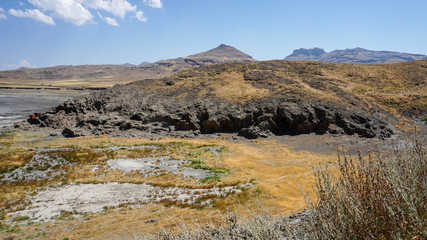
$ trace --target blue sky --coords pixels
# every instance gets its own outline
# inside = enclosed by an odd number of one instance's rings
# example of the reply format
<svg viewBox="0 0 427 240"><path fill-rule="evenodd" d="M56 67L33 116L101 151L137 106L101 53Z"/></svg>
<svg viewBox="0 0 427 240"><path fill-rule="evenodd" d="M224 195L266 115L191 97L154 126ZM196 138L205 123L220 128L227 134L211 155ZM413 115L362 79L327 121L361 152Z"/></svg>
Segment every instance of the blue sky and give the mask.
<svg viewBox="0 0 427 240"><path fill-rule="evenodd" d="M153 62L158 60L185 56L213 48L223 43L237 48L259 60L282 59L298 48L322 47L327 51L338 49L361 47L374 50L388 50L423 54L427 54L427 0L368 0L303 0L299 1L275 0L83 0L0 0L0 70L22 67L41 67L57 65L102 64L118 64L127 63L138 64L143 61Z"/></svg>

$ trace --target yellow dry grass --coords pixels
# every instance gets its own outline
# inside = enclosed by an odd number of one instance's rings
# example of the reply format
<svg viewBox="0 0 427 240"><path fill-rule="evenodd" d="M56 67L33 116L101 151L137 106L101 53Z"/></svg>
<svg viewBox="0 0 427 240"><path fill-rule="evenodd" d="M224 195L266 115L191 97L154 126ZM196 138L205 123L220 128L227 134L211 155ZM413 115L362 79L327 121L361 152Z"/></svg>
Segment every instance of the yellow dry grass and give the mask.
<svg viewBox="0 0 427 240"><path fill-rule="evenodd" d="M125 146L151 144L183 144L183 149L188 152L197 151L199 149L185 146L219 145L227 148L226 152L221 155L203 155L206 163L210 166L224 167L230 170L230 175L222 177L218 185L232 185L251 182L255 184L246 193L219 200L214 204L214 208L200 209L173 207L167 207L161 204L147 204L137 209L126 207L122 209L111 209L102 214L90 214L86 220L72 219L55 223L42 223L29 226L21 226L19 232L14 234L21 237L44 233L39 239L59 239L66 237L73 239L87 239L126 238L146 232L155 232L162 228L174 228L178 224L202 223L209 221L219 222L222 218L217 210L223 212L239 208L242 215L258 210L261 206L276 214L289 214L297 212L305 208L304 200L300 187L310 191L314 181L312 174L311 167L313 163L335 161L336 156L313 153L306 151L296 151L288 146L269 139L237 142L235 143L222 139L178 139L166 138L154 140L135 138L84 137L80 138L47 140L40 138L31 138L26 134L16 134L10 141L9 150L19 147L25 149L33 149L41 147L71 147L87 149L101 146L105 147L115 145ZM143 182L156 185L173 186L198 187L208 186L213 183L201 183L194 180L183 180L169 174L159 177L142 177L137 174L130 174L124 175L118 171L112 171L104 177L95 176L90 169L83 164L73 169L73 173L69 176L73 181L81 183L110 181L129 182L139 183ZM4 198L12 198L24 194L26 190L38 186L23 186L17 188ZM170 152L171 156L179 157L179 153ZM155 218L155 222L148 221Z"/></svg>
<svg viewBox="0 0 427 240"><path fill-rule="evenodd" d="M49 80L27 79L21 79L18 81L15 79L1 79L0 86L5 87L11 87L15 88L18 87L41 88L48 88L57 87L66 89L69 88L104 88L111 87L117 84L125 84L136 80L134 79L125 80L127 78L121 78L117 76L106 76L102 77L82 78L59 79L57 80Z"/></svg>
<svg viewBox="0 0 427 240"><path fill-rule="evenodd" d="M219 77L218 75L218 80L210 82L209 87L215 89L214 93L218 98L228 100L226 101L244 103L251 100L268 96L270 94L269 90L256 88L251 84L244 80L242 73L231 72L233 73L222 73Z"/></svg>

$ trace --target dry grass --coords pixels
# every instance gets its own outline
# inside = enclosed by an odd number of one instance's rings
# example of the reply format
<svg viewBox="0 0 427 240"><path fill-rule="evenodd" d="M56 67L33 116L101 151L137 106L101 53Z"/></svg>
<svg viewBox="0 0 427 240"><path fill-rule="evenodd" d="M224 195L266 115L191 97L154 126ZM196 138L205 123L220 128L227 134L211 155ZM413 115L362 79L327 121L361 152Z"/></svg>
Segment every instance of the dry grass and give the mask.
<svg viewBox="0 0 427 240"><path fill-rule="evenodd" d="M253 182L254 186L240 194L223 198L214 199L210 207L200 209L198 206L171 206L167 203L149 204L137 209L131 209L132 205L119 209L110 209L103 214L88 214L88 220L80 219L71 219L61 220L56 224L44 223L27 226L20 226L20 231L14 234L21 237L45 234L38 239L56 239L65 237L93 239L114 238L123 233L127 234L144 232L153 233L162 228L175 230L181 222L190 223L196 220L201 224L212 221L221 221L221 217L216 210L224 212L237 206L241 208L240 212L242 217L250 215L249 209L254 209L261 203L274 214L281 213L294 213L304 209L304 199L297 184L309 189L314 182L311 172L310 165L317 162L330 162L336 158L332 155L315 154L304 151L295 151L290 147L272 140L245 141L238 143L217 139L172 139L166 138L155 140L136 138L120 138L94 137L46 139L35 134L16 132L14 136L1 140L8 144L7 151L11 152L22 148L24 152L39 148L59 148L64 147L76 149L67 157L82 160L79 164L66 168L66 182L78 182L85 183L114 181L136 183L147 183L159 186L179 186L188 188L235 185L241 183ZM114 146L130 146L147 144L166 147L147 152L141 149L134 151L122 149L114 152L114 158L120 158L128 156L137 157L143 157L149 155L167 155L178 159L182 159L191 156L202 160L209 166L229 169L230 174L222 177L217 181L200 182L193 179L183 179L171 174L167 174L157 177L144 177L137 173L124 174L119 171L109 171L102 174L95 172L88 165L105 163L110 153L107 149L90 154L90 149ZM4 189L10 193L6 197L10 206L22 204L28 192L63 180L50 181L21 182L16 185L4 185ZM225 146L226 151L218 155L203 150L203 146L211 145ZM66 154L66 152L57 152L51 154ZM63 229L72 229L65 233ZM150 222L154 218L156 222Z"/></svg>
<svg viewBox="0 0 427 240"><path fill-rule="evenodd" d="M92 87L90 88L99 87L112 87L117 83L117 79L112 77L104 77L100 78L96 78L76 79L62 79L53 81L51 80L37 80L33 79L16 81L16 79L3 79L0 86L5 87L12 87L17 88L15 87L42 88L65 88L63 89L72 88L77 88ZM122 84L129 82L127 81Z"/></svg>
<svg viewBox="0 0 427 240"><path fill-rule="evenodd" d="M214 93L218 98L228 100L226 101L244 103L251 100L268 96L270 92L266 89L260 89L255 87L251 84L245 81L242 74L234 73L224 73L219 75L216 81L212 81L208 87L215 89Z"/></svg>
<svg viewBox="0 0 427 240"><path fill-rule="evenodd" d="M221 215L222 220L218 223L210 222L202 225L196 222L186 225L182 223L174 233L167 229L163 229L159 232L153 235L134 236L133 239L145 239L168 240L201 239L208 240L223 239L227 240L236 239L293 239L303 237L295 230L299 228L291 224L281 217L272 215L268 212L259 212L253 213L248 217L242 217L237 211Z"/></svg>
<svg viewBox="0 0 427 240"><path fill-rule="evenodd" d="M81 154L87 149L114 146L126 146L152 144L159 146L175 146L152 152L118 150L115 157L122 157L131 154L135 156L149 154L166 154L179 158L187 155L203 157L207 165L230 169L230 175L221 178L217 185L233 185L239 183L251 182L256 185L239 195L217 199L207 208L199 208L195 206L174 206L169 203L147 204L142 208L132 209L132 205L117 209L107 209L103 214L86 214L83 219L66 218L55 223L38 223L27 226L22 225L11 234L18 237L32 236L36 239L60 239L65 237L91 239L137 238L147 233L158 233L161 229L165 230L162 234L150 237L161 239L191 239L195 236L204 236L208 233L227 240L227 236L250 236L254 237L267 236L274 239L293 234L288 228L271 215L254 215L249 209L257 209L261 203L272 215L296 213L305 208L305 201L299 187L310 189L316 184L326 184L325 180L339 175L339 171L344 172L343 181L348 183L355 182L347 191L352 193L349 198L354 206L358 206L358 215L351 212L352 208L339 205L341 199L323 203L317 219L323 223L314 226L330 227L339 226L340 231L349 231L350 227L359 226L350 218L344 218L350 225L340 226L344 219L332 218L334 212L327 212L329 217L320 214L333 209L328 207L334 206L357 219L365 220L359 227L374 226L382 217L375 217L369 213L385 212L386 208L380 208L381 204L395 205L409 213L396 214L388 219L394 223L385 226L404 229L416 218L411 209L415 204L408 206L395 204L402 192L411 197L415 190L414 186L420 181L424 184L419 192L425 200L425 174L415 178L417 169L425 169L425 159L417 164L410 160L414 156L425 156L425 152L413 151L409 148L395 151L396 155L372 155L371 159L361 157L351 161L342 159L338 169L333 167L337 155L326 155L294 150L290 147L272 140L257 140L234 143L226 140L212 139L164 139L150 140L137 138L127 139L100 137L91 137L51 140L31 139L18 133L4 142L9 141L8 149L34 149L38 147L72 147L80 150L74 153L74 157L85 157L87 163L103 162L101 154L89 159L90 154ZM177 179L176 176L166 175L159 177L143 178L137 174L124 174L114 171L103 177L94 177L84 164L73 170L72 181L86 182L99 181L147 182L167 186L171 183L188 187L212 184ZM312 166L319 163L332 163L333 175L322 175L318 172L316 180L312 174ZM199 151L206 145L223 145L227 150L219 156ZM224 216L217 211L228 212L236 208L240 209L237 224L225 221ZM16 189L16 194L25 195L27 188L36 189L38 185L22 186ZM393 193L393 198L388 201L377 201L376 197L386 197ZM364 208L363 202L377 204L368 208ZM360 184L365 182L375 183L372 188L366 188L366 184ZM323 195L319 199L333 199L331 195ZM399 238L398 235L384 235L384 238ZM364 201L357 203L358 196L366 197ZM416 231L411 236L425 236ZM350 234L341 232L341 239ZM374 180L378 173L382 181ZM181 231L181 236L170 235ZM427 216L421 215L421 224ZM326 233L336 233L327 228ZM425 201L418 204L425 208ZM391 230L387 228L387 233L394 234ZM10 195L10 199L21 200ZM418 229L425 229L422 223ZM312 205L312 210L320 205ZM372 218L377 222L369 222ZM343 193L337 196L347 196ZM6 190L14 187L7 186ZM7 228L12 231L13 226ZM363 167L361 172L358 167ZM386 168L390 165L395 167ZM327 238L322 235L321 239Z"/></svg>
<svg viewBox="0 0 427 240"><path fill-rule="evenodd" d="M317 200L313 201L308 198L308 206L312 214L312 223L310 229L313 239L427 239L427 161L425 147L425 142L416 141L406 142L405 146L396 146L389 152L382 152L378 150L368 157L359 156L355 159L345 156L341 157L339 163L339 176L334 176L327 170L318 169L315 171Z"/></svg>
<svg viewBox="0 0 427 240"><path fill-rule="evenodd" d="M339 103L348 107L365 106L373 111L377 111L378 107L386 110L399 117L404 116L409 117L418 116L423 117L427 109L426 99L427 85L427 76L426 60L392 64L343 64L301 61L274 61L243 63L230 63L207 66L184 71L162 79L152 80L147 80L131 83L130 86L144 89L150 92L166 93L175 98L192 100L202 98L220 99L239 104L244 104L261 99L270 98L276 100L281 98L320 101L333 104Z"/></svg>
<svg viewBox="0 0 427 240"><path fill-rule="evenodd" d="M211 222L204 224L199 224L195 222L188 224L180 223L179 228L172 231L168 229L164 229L153 235L136 236L132 239L155 239L162 240L207 239L211 240L224 239L416 239L427 239L427 176L425 142L415 141L406 141L404 146L396 146L392 149L387 151L376 150L370 155L353 158L348 156L339 157L339 170L337 174L331 174L330 170L317 168L315 170L317 200L313 201L307 198L310 212L305 216L291 217L287 219L298 219L299 222L289 221L279 216L273 216L269 213L261 212L245 217L233 212L222 216L223 222Z"/></svg>

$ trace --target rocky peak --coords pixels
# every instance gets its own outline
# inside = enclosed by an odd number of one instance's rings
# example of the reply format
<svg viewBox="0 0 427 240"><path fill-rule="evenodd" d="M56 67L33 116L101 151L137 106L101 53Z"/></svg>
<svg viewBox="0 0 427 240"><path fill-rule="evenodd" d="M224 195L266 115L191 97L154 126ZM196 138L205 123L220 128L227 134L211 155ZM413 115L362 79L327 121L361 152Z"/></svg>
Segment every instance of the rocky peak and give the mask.
<svg viewBox="0 0 427 240"><path fill-rule="evenodd" d="M317 48L308 49L302 48L294 50L292 54L288 56L291 57L300 55L311 56L315 56L317 57L325 53L324 49L315 47Z"/></svg>
<svg viewBox="0 0 427 240"><path fill-rule="evenodd" d="M351 54L365 52L371 52L368 50L363 48L358 47L354 48L341 50L335 50L329 53L330 54L338 53L343 54Z"/></svg>
<svg viewBox="0 0 427 240"><path fill-rule="evenodd" d="M230 46L225 44L221 44L215 49L226 48L233 48Z"/></svg>
<svg viewBox="0 0 427 240"><path fill-rule="evenodd" d="M368 50L363 48L357 47L356 48L350 49L349 50L360 52L366 51L370 51Z"/></svg>
<svg viewBox="0 0 427 240"><path fill-rule="evenodd" d="M231 46L225 45L226 44L222 44L217 47L212 49L205 52L200 53L188 56L188 58L228 58L237 59L254 60L250 55L246 54L239 50Z"/></svg>

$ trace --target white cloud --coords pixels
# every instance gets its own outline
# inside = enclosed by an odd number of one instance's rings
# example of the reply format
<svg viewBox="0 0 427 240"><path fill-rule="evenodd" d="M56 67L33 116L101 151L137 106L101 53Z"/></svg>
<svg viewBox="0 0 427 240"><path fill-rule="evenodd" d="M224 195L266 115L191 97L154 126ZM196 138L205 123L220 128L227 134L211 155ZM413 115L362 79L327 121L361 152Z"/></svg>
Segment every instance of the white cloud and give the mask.
<svg viewBox="0 0 427 240"><path fill-rule="evenodd" d="M119 26L119 25L115 19L113 19L115 18L105 17L105 21L109 24L113 26Z"/></svg>
<svg viewBox="0 0 427 240"><path fill-rule="evenodd" d="M147 21L147 17L145 17L143 12L141 11L137 11L135 15L138 20L142 22L146 22Z"/></svg>
<svg viewBox="0 0 427 240"><path fill-rule="evenodd" d="M26 59L24 59L22 60L17 64L4 64L2 65L3 69L9 70L14 69L20 68L22 67L31 68L36 66L30 64Z"/></svg>
<svg viewBox="0 0 427 240"><path fill-rule="evenodd" d="M5 14L4 10L0 7L0 19L6 19L7 17Z"/></svg>
<svg viewBox="0 0 427 240"><path fill-rule="evenodd" d="M30 10L28 10L28 9L24 11L20 10L11 9L9 10L9 14L10 14L17 17L28 18L47 24L51 25L55 25L55 23L53 19L49 16L48 16L36 9Z"/></svg>
<svg viewBox="0 0 427 240"><path fill-rule="evenodd" d="M161 0L143 0L145 4L146 4L151 7L156 8L162 8L162 4Z"/></svg>
<svg viewBox="0 0 427 240"><path fill-rule="evenodd" d="M93 17L89 10L81 4L82 0L28 0L30 3L39 8L43 11L51 11L54 17L60 18L79 26L91 21Z"/></svg>
<svg viewBox="0 0 427 240"><path fill-rule="evenodd" d="M136 11L137 7L130 4L128 1L124 0L84 0L83 4L89 8L103 10L111 13L116 16L123 18L124 18L127 12L132 12Z"/></svg>
<svg viewBox="0 0 427 240"><path fill-rule="evenodd" d="M97 23L93 21L94 17L91 11L101 10L109 13L117 17L124 19L128 13L134 13L138 21L145 22L147 18L142 11L138 11L137 6L132 4L130 0L25 0L32 4L37 9L29 10L19 9L21 10L10 9L9 13L14 16L31 18L45 23L53 25L55 24L54 20L61 19L76 25L80 26L86 23ZM162 4L161 0L143 0L144 4L154 8L162 8ZM116 19L110 16L107 21L107 17L100 17L109 24L114 26L118 26ZM5 19L7 17L2 8L0 8L0 19ZM18 3L23 6L23 1Z"/></svg>
<svg viewBox="0 0 427 240"><path fill-rule="evenodd" d="M35 67L29 63L26 59L24 59L20 61L18 67L26 67L28 68Z"/></svg>
<svg viewBox="0 0 427 240"><path fill-rule="evenodd" d="M115 26L119 26L119 25L115 19L114 18L106 17L105 17L100 13L99 12L97 13L99 17L100 18L104 20L110 25Z"/></svg>

